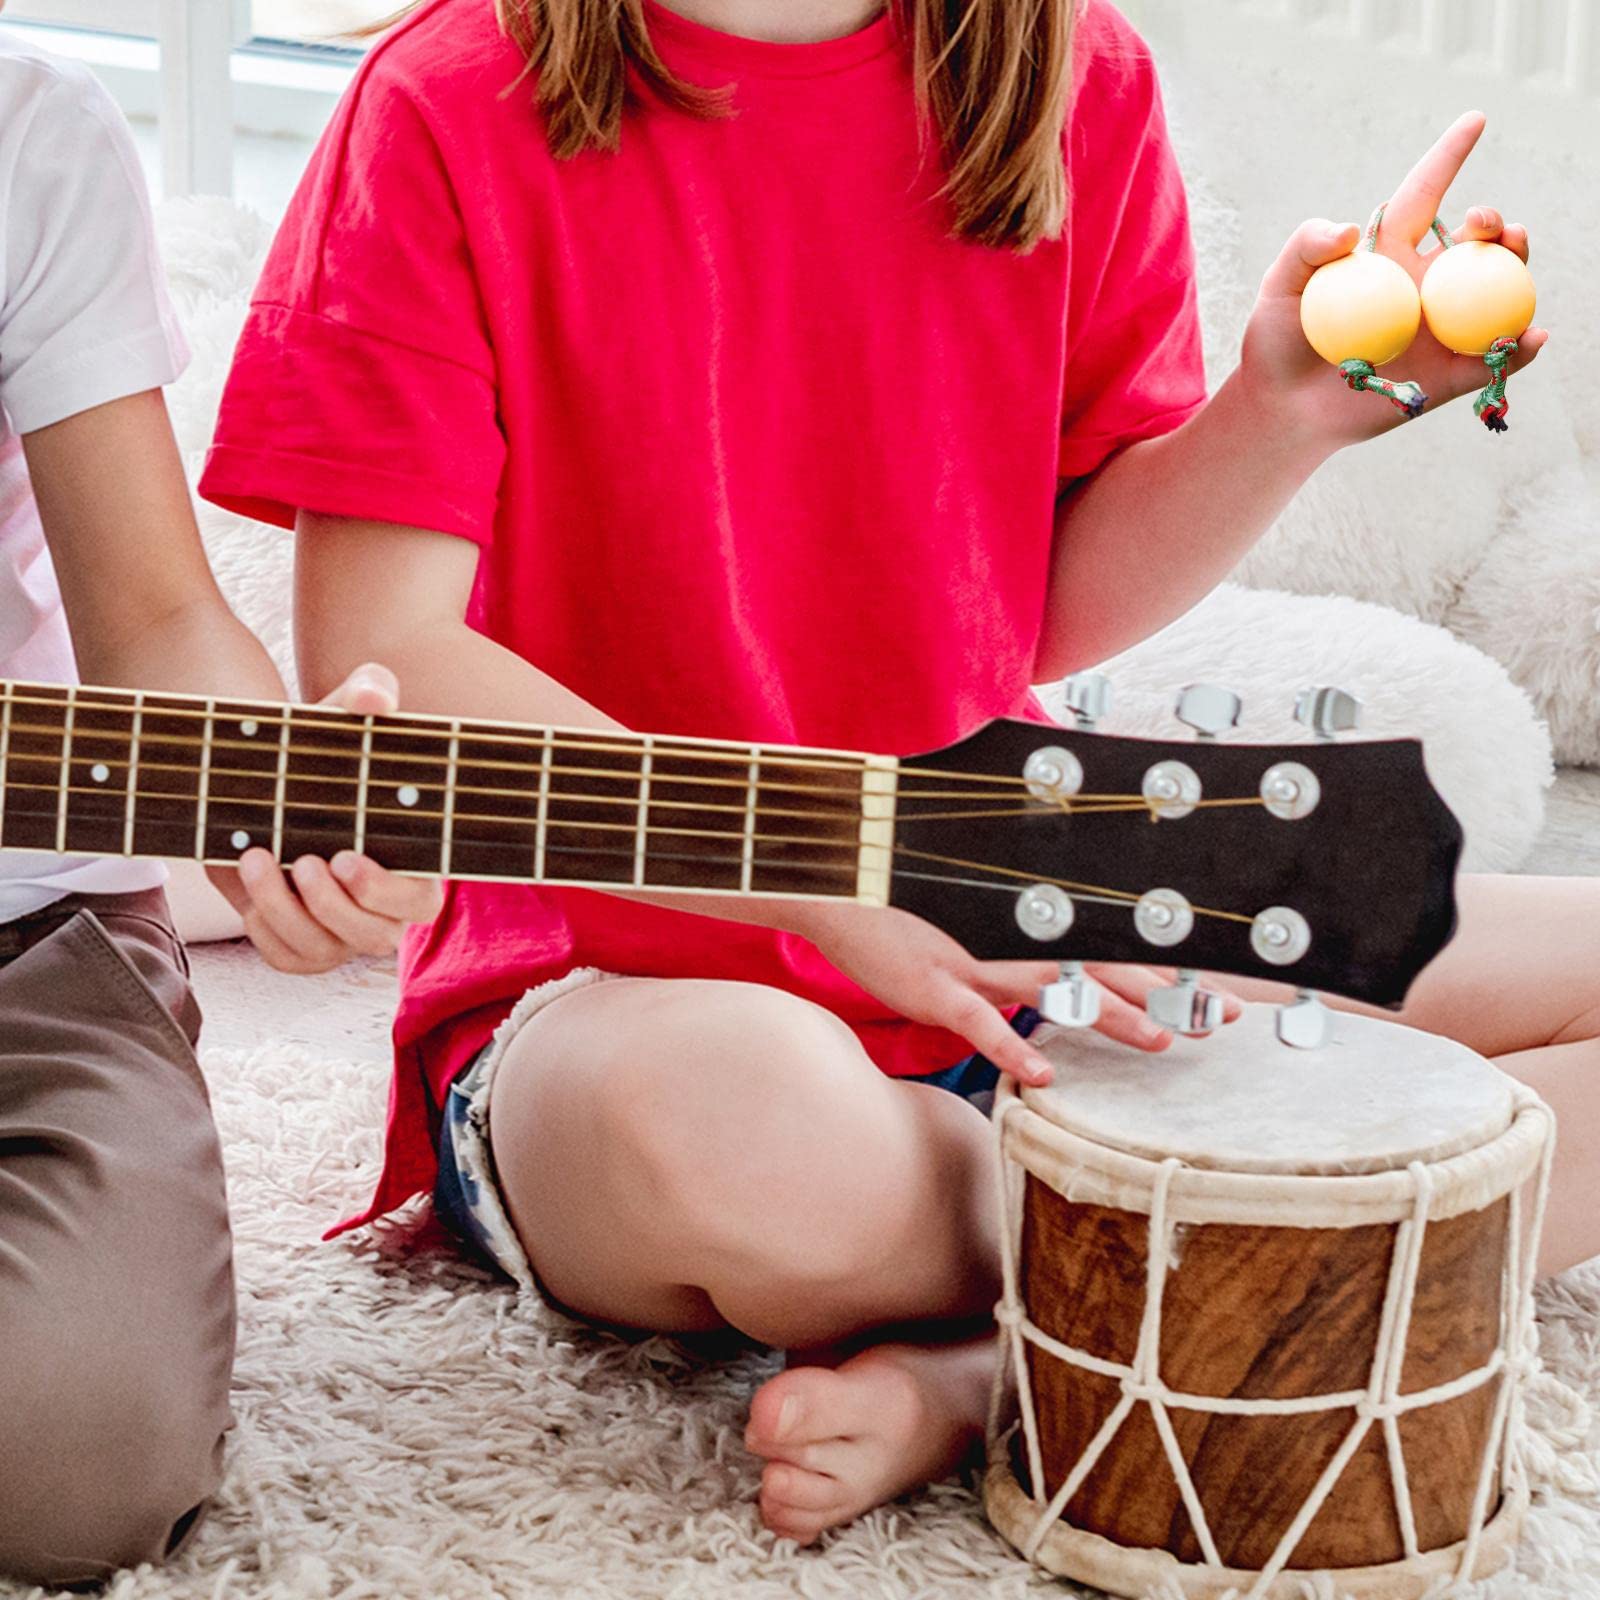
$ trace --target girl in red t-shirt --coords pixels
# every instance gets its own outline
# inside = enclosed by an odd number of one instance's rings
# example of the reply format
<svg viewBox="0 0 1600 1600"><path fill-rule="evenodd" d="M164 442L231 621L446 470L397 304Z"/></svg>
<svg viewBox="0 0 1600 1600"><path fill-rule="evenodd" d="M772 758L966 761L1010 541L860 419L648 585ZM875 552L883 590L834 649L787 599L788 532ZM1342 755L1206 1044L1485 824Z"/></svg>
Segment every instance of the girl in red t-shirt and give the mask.
<svg viewBox="0 0 1600 1600"><path fill-rule="evenodd" d="M997 715L1035 713L1027 686L1108 656L1180 614L1220 580L1322 459L1395 424L1397 412L1334 385L1298 330L1297 297L1315 266L1350 250L1355 227L1305 223L1267 273L1236 373L1205 400L1185 204L1147 50L1109 4L973 0L953 30L943 0L640 0L425 0L372 52L293 202L243 336L203 490L219 502L296 528L301 669L313 691L364 657L393 663L415 710L904 754L941 746ZM984 1327L997 1290L990 1141L971 1103L972 1049L1027 1082L1048 1070L1006 1015L1055 973L1047 963L975 961L942 934L896 911L460 884L406 953L386 1174L367 1218L431 1187L452 1224L515 1277L592 1319L668 1331L733 1328L799 1354L754 1397L747 1441L765 1460L761 1510L769 1526L802 1541L951 1466L974 1437L988 1379ZM1553 1093L1598 1056L1600 901L1587 885L1465 887L1468 933L1418 986L1405 1020L1459 1033ZM1379 246L1420 275L1416 247L1483 124L1460 120L1395 192ZM1146 1050L1168 1043L1140 1007L1154 972L1104 968L1103 1031ZM1477 387L1482 369L1422 335L1407 368L1437 400ZM1526 251L1525 233L1477 210L1461 231ZM1502 1005L1489 1016L1473 986L1487 961L1492 927Z"/></svg>

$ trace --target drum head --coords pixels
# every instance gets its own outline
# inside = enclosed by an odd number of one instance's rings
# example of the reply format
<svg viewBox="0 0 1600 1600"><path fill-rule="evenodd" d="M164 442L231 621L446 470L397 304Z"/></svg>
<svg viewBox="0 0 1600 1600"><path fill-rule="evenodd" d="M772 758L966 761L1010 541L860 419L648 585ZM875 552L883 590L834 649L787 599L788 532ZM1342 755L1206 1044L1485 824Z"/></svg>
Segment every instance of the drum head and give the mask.
<svg viewBox="0 0 1600 1600"><path fill-rule="evenodd" d="M1271 1005L1247 1005L1241 1019L1206 1039L1177 1038L1167 1051L1151 1056L1087 1030L1041 1029L1033 1037L1056 1067L1052 1086L1022 1092L1029 1108L1074 1134L1137 1156L1158 1160L1174 1156L1193 1166L1234 1172L1320 1174L1366 1173L1402 1167L1413 1160L1439 1160L1482 1146L1506 1131L1513 1118L1514 1083L1489 1062L1456 1042L1380 1020L1335 1013L1327 1045L1303 1051L1278 1042Z"/></svg>

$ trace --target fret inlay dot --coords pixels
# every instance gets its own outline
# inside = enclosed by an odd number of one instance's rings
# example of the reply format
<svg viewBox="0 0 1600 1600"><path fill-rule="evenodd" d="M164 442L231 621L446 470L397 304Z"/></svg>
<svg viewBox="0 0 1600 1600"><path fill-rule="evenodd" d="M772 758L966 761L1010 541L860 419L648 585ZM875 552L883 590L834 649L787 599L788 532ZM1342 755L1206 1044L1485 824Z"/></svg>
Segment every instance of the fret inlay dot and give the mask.
<svg viewBox="0 0 1600 1600"><path fill-rule="evenodd" d="M402 807L409 808L415 807L420 802L420 791L416 786L407 784L399 788L397 792L397 800Z"/></svg>
<svg viewBox="0 0 1600 1600"><path fill-rule="evenodd" d="M238 830L232 833L230 841L233 848L242 851L249 847L251 840L250 835L243 830Z"/></svg>
<svg viewBox="0 0 1600 1600"><path fill-rule="evenodd" d="M246 737L253 737L259 732L259 723L252 718L241 722L239 726L241 734Z"/></svg>
<svg viewBox="0 0 1600 1600"><path fill-rule="evenodd" d="M91 776L94 782L103 784L109 780L110 774L109 767L102 763L97 763L91 769Z"/></svg>

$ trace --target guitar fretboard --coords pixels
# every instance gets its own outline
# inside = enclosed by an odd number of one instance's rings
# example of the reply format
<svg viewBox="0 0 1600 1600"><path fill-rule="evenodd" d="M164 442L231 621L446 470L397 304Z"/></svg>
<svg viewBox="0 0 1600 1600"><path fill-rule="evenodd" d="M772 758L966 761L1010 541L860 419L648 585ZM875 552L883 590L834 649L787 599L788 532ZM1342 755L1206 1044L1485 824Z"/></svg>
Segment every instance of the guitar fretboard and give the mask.
<svg viewBox="0 0 1600 1600"><path fill-rule="evenodd" d="M884 757L618 733L592 733L402 715L364 718L329 709L125 691L0 682L0 847L33 851L190 858L223 865L258 846L284 860L354 848L401 872L454 878L887 901L896 765Z"/></svg>

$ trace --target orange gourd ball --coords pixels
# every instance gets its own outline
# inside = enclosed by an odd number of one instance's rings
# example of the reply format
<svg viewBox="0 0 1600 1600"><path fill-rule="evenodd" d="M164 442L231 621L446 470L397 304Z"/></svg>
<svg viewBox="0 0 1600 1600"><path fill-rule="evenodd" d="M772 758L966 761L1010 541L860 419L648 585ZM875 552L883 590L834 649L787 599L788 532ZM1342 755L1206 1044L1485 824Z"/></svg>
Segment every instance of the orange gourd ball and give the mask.
<svg viewBox="0 0 1600 1600"><path fill-rule="evenodd" d="M1321 267L1312 275L1301 298L1301 324L1309 343L1323 359L1336 366L1351 360L1360 360L1375 368L1395 359L1414 342L1423 312L1414 280L1395 260L1370 250L1361 249Z"/></svg>
<svg viewBox="0 0 1600 1600"><path fill-rule="evenodd" d="M1531 274L1519 256L1501 244L1469 240L1438 252L1424 275L1421 290L1422 312L1434 337L1447 348L1460 354L1483 355L1500 339L1521 337L1533 320L1537 297Z"/></svg>

